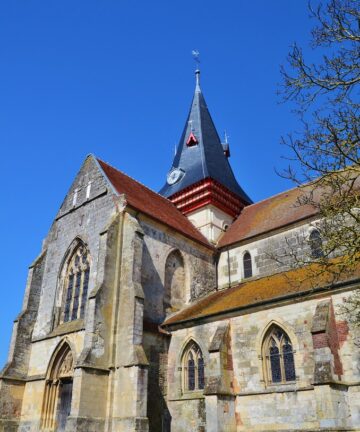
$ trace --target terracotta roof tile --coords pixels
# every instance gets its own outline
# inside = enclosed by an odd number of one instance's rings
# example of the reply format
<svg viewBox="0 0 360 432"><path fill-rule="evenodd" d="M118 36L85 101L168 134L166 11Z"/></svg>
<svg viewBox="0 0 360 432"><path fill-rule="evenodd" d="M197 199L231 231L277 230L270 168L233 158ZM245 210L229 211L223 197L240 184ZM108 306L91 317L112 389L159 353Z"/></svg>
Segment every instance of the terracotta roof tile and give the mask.
<svg viewBox="0 0 360 432"><path fill-rule="evenodd" d="M176 314L168 318L163 324L164 326L176 324L186 321L197 319L228 312L234 310L258 305L264 302L279 299L285 296L295 294L305 294L318 287L325 287L334 282L333 274L328 272L324 272L316 277L310 277L316 274L315 264L306 268L298 269L243 283L231 288L221 290L211 294ZM337 282L356 279L360 274L360 262L355 272L350 275L343 274Z"/></svg>
<svg viewBox="0 0 360 432"><path fill-rule="evenodd" d="M222 247L259 235L309 217L316 215L317 209L310 205L298 205L297 200L307 190L303 188L295 188L246 207L224 235L220 239L217 246Z"/></svg>
<svg viewBox="0 0 360 432"><path fill-rule="evenodd" d="M156 193L125 174L99 159L97 160L105 174L116 190L120 194L125 194L127 202L130 206L176 230L189 238L201 243L210 248L214 248L207 240L177 208L167 199Z"/></svg>

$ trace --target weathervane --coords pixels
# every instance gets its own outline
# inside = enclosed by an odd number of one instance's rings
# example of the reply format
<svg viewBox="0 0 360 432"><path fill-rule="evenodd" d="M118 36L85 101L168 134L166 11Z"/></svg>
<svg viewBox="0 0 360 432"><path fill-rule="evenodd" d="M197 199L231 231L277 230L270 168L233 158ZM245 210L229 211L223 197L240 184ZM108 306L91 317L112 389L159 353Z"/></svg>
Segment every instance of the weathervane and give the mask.
<svg viewBox="0 0 360 432"><path fill-rule="evenodd" d="M197 69L199 69L200 61L200 52L196 49L194 50L192 50L192 55L195 62L197 66Z"/></svg>

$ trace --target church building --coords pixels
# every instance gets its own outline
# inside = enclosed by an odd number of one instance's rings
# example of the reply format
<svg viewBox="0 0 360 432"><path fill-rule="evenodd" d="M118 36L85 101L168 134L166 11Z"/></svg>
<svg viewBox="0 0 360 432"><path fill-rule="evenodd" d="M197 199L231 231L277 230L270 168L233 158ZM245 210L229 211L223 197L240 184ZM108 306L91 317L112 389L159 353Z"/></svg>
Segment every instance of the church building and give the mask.
<svg viewBox="0 0 360 432"><path fill-rule="evenodd" d="M231 167L229 143L220 140L200 87L200 73L197 69L193 100L175 156L160 193L156 193L94 155L86 157L51 226L39 255L30 266L22 308L14 323L8 359L0 374L0 432L214 432L269 431L360 431L360 332L337 312L344 299L360 286L359 273L345 276L333 284L326 272L311 282L305 277L306 268L294 268L288 248L293 247L316 258L321 253L322 239L315 226L319 216L314 206L296 204L304 189L296 188L254 203L238 183ZM287 258L281 262L273 258L278 252Z"/></svg>

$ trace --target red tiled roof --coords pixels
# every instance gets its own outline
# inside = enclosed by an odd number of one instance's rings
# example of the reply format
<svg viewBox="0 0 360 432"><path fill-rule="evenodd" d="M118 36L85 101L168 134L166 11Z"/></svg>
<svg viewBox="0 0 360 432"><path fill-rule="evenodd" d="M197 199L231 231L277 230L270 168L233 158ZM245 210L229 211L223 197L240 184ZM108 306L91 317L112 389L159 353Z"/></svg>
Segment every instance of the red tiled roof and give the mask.
<svg viewBox="0 0 360 432"><path fill-rule="evenodd" d="M165 320L162 326L172 325L203 318L213 316L243 308L254 307L263 303L273 301L280 300L287 296L297 295L310 293L319 288L324 288L340 282L354 282L359 280L360 270L360 262L352 272L337 274L330 271L322 270L316 263L305 268L297 269L242 283L234 287L215 292L209 295Z"/></svg>
<svg viewBox="0 0 360 432"><path fill-rule="evenodd" d="M158 194L111 166L99 159L97 160L105 174L116 190L120 194L125 194L126 200L129 205L156 220L163 223L181 233L187 237L201 243L210 248L214 248L207 240L177 208L167 199Z"/></svg>
<svg viewBox="0 0 360 432"><path fill-rule="evenodd" d="M302 188L295 188L254 204L245 207L239 216L236 220L220 239L217 246L220 247L227 246L232 244L273 230L290 224L303 219L316 215L318 211L316 208L310 205L299 205L297 200L304 194L306 189Z"/></svg>

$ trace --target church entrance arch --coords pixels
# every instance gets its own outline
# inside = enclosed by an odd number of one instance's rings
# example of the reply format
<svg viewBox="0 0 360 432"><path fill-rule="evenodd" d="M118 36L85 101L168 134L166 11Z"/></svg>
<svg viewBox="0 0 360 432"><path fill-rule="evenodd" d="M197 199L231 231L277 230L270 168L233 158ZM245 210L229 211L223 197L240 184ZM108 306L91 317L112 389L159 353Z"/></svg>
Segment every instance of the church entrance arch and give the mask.
<svg viewBox="0 0 360 432"><path fill-rule="evenodd" d="M45 432L65 432L66 422L71 410L72 391L73 383L73 356L69 343L63 342L55 352L49 366L44 395L41 430Z"/></svg>

